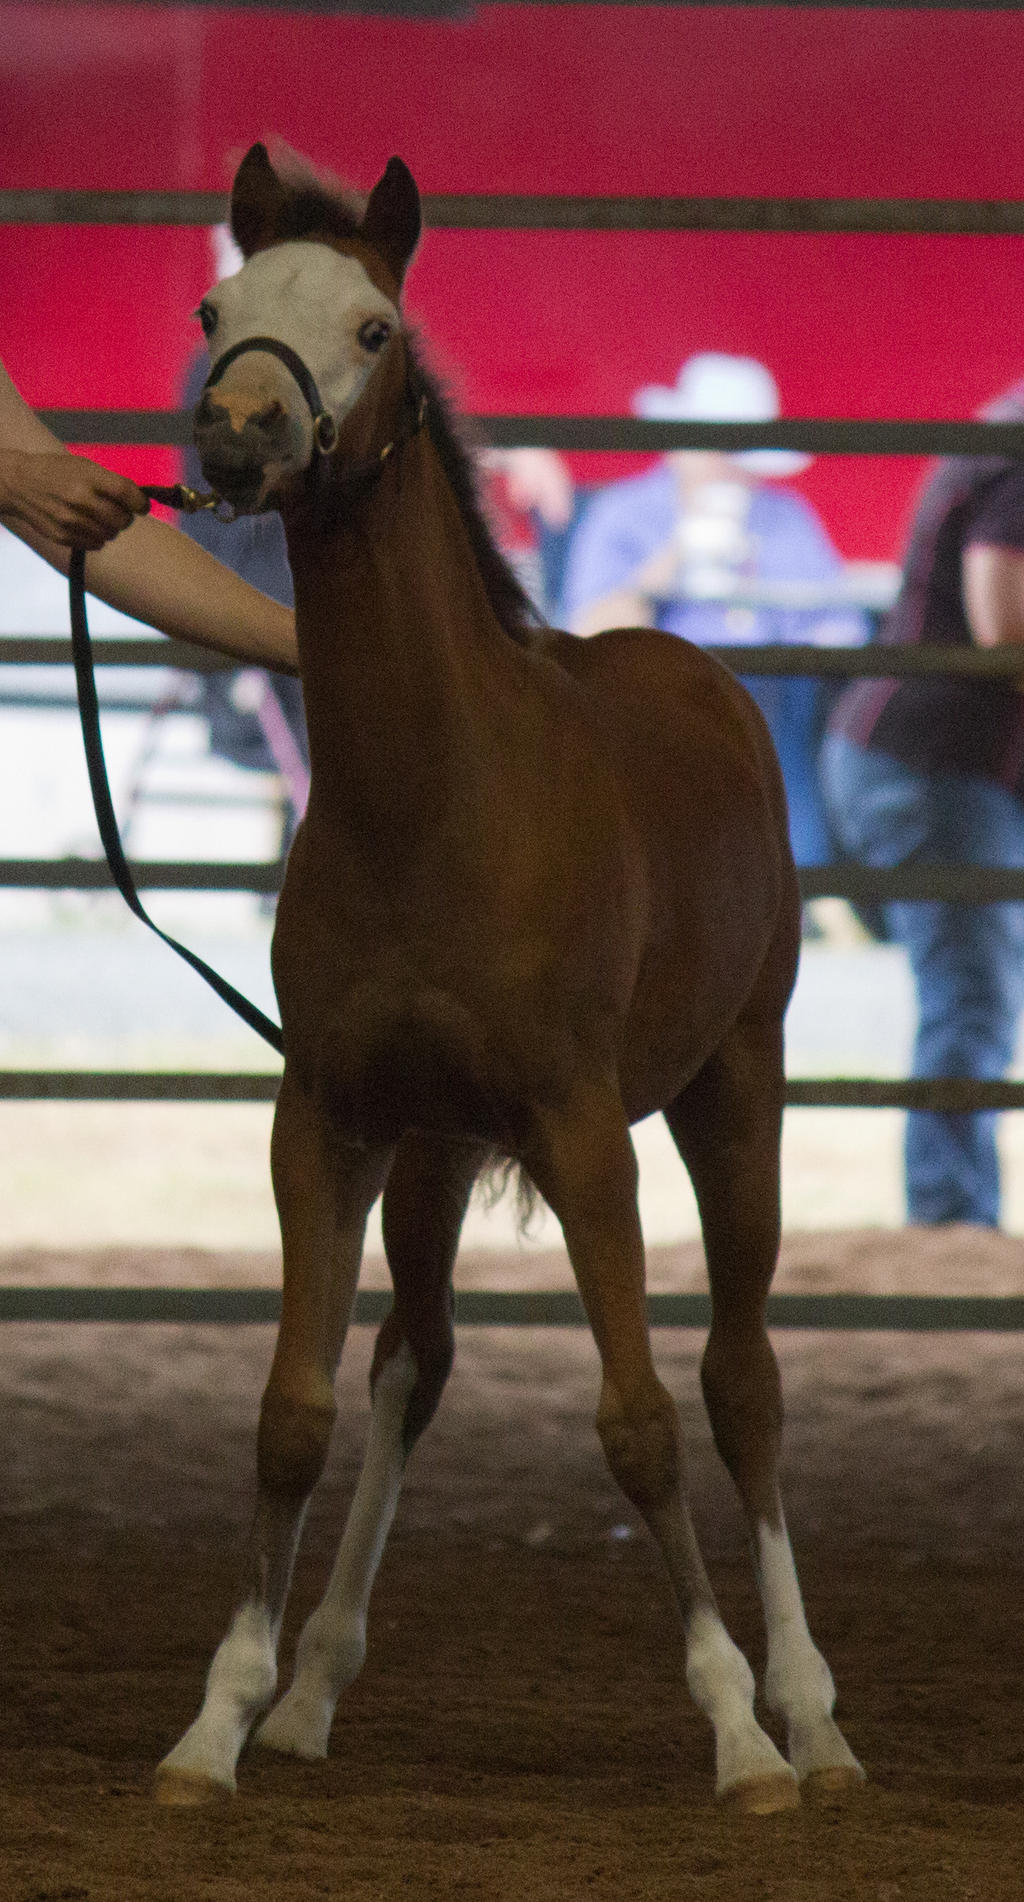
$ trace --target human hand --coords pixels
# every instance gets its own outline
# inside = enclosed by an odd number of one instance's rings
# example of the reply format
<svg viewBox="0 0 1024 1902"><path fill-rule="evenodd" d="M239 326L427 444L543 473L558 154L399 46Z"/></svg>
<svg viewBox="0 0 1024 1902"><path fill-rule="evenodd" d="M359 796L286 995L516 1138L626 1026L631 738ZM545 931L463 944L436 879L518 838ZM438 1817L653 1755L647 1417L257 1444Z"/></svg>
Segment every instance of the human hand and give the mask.
<svg viewBox="0 0 1024 1902"><path fill-rule="evenodd" d="M96 550L128 527L135 516L148 512L150 502L133 482L87 459L63 452L41 453L5 450L0 451L0 520L9 520L13 527L23 526L49 541L67 547Z"/></svg>
<svg viewBox="0 0 1024 1902"><path fill-rule="evenodd" d="M654 601L665 600L674 594L679 580L681 561L680 550L675 534L667 542L660 545L631 576L627 585L640 594Z"/></svg>

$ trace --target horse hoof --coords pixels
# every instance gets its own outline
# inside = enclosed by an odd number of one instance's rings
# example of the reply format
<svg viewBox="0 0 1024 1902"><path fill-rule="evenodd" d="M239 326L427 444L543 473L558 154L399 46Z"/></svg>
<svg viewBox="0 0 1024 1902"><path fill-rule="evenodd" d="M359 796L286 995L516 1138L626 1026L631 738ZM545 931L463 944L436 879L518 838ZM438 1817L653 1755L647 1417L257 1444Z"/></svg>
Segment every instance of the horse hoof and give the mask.
<svg viewBox="0 0 1024 1902"><path fill-rule="evenodd" d="M800 1785L794 1777L778 1774L757 1776L743 1780L730 1786L721 1797L721 1802L747 1815L767 1815L800 1807Z"/></svg>
<svg viewBox="0 0 1024 1902"><path fill-rule="evenodd" d="M799 1785L802 1793L812 1801L822 1804L840 1803L862 1788L866 1780L864 1770L856 1764L827 1767L809 1772Z"/></svg>
<svg viewBox="0 0 1024 1902"><path fill-rule="evenodd" d="M157 1803L167 1806L196 1808L229 1802L235 1792L231 1788L213 1778L198 1773L178 1771L161 1767L156 1771L154 1783L154 1796Z"/></svg>

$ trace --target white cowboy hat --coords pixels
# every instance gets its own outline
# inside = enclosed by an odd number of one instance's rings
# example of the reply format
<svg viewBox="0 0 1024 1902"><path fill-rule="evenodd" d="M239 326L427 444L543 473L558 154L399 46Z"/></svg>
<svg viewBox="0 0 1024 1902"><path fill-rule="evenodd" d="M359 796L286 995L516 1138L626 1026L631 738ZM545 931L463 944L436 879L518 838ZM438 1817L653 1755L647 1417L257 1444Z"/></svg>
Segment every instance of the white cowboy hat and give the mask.
<svg viewBox="0 0 1024 1902"><path fill-rule="evenodd" d="M780 416L779 390L769 370L756 359L711 352L693 355L681 367L675 386L647 385L634 393L633 412L647 420L707 422L770 422ZM795 475L807 468L813 458L805 453L786 449L756 449L734 453L730 459L751 473L779 477Z"/></svg>

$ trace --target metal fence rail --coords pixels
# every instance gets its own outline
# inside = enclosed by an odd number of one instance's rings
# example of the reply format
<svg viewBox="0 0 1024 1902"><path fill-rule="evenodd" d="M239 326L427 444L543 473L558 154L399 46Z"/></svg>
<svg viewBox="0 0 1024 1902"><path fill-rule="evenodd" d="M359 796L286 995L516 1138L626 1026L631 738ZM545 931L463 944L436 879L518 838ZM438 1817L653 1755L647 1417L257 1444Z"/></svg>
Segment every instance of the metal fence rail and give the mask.
<svg viewBox="0 0 1024 1902"><path fill-rule="evenodd" d="M798 874L803 898L841 897L856 905L878 904L901 898L968 904L1024 900L1024 869L941 864L904 866L887 870L844 864L801 867ZM238 892L271 895L279 889L282 872L281 861L132 861L133 878L140 890ZM0 859L0 889L92 891L114 890L114 883L104 859L70 857L62 859Z"/></svg>
<svg viewBox="0 0 1024 1902"><path fill-rule="evenodd" d="M273 1102L279 1090L281 1071L195 1072L122 1070L86 1071L0 1069L0 1101L159 1102L201 1103L222 1102ZM981 1109L999 1111L1024 1109L1024 1082L1004 1081L984 1083L954 1078L942 1080L824 1077L787 1079L785 1100L788 1108L858 1108L933 1109L950 1113L968 1113Z"/></svg>
<svg viewBox="0 0 1024 1902"><path fill-rule="evenodd" d="M787 419L764 423L707 423L650 421L623 416L477 414L466 419L481 443L498 448L538 447L569 451L662 453L682 449L712 449L728 452L754 448L788 448L813 454L934 456L957 455L998 455L1024 459L1024 424L1007 422ZM184 447L191 441L191 410L50 409L39 411L43 421L67 444Z"/></svg>
<svg viewBox="0 0 1024 1902"><path fill-rule="evenodd" d="M235 1289L108 1286L0 1286L0 1322L21 1322L263 1325L276 1323L280 1314L280 1294L275 1288ZM1018 1332L1024 1329L1024 1298L831 1294L778 1294L769 1297L767 1319L772 1329L909 1332ZM518 1291L460 1290L455 1295L455 1321L461 1326L579 1327L587 1323L582 1303L572 1290ZM651 1327L707 1330L711 1317L710 1297L704 1294L650 1294L646 1301ZM359 1290L352 1319L356 1325L379 1325L391 1307L388 1290Z"/></svg>
<svg viewBox="0 0 1024 1902"><path fill-rule="evenodd" d="M483 0L428 0L289 0L289 13L324 15L367 14L411 20L466 19L488 3ZM1023 0L781 0L782 4L804 9L864 7L887 11L948 10L966 11L1020 11ZM771 8L774 0L654 0L655 4L668 8L713 5L718 6ZM280 9L281 0L232 0L232 4L242 11L257 12ZM224 0L155 0L155 3L190 8L222 5ZM649 6L653 0L603 0L604 4L619 6ZM546 6L552 0L505 0L506 4L521 6ZM595 0L560 0L561 4L591 6ZM146 0L129 0L136 5Z"/></svg>
<svg viewBox="0 0 1024 1902"><path fill-rule="evenodd" d="M888 646L880 642L856 647L818 647L810 643L708 647L706 651L744 676L818 675L830 678L898 678L945 674L975 678L1015 679L1024 674L1024 651L943 646ZM229 671L237 668L238 661L209 650L155 636L131 637L95 636L92 645L96 667L157 667L199 672ZM72 651L69 638L62 635L0 635L0 666L71 666Z"/></svg>
<svg viewBox="0 0 1024 1902"><path fill-rule="evenodd" d="M991 236L1024 235L1024 204L1017 200L724 197L471 193L422 195L425 224L432 230L712 232ZM0 224L204 228L227 220L229 205L227 193L195 191L0 189Z"/></svg>

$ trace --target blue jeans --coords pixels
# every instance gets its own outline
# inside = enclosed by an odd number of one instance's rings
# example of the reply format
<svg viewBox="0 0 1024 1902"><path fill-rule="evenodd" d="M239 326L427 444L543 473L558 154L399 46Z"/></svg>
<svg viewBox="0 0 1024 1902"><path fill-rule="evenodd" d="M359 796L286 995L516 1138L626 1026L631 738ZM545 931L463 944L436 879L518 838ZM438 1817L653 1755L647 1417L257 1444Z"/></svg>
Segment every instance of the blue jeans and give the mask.
<svg viewBox="0 0 1024 1902"><path fill-rule="evenodd" d="M787 677L743 676L742 683L757 703L767 723L782 771L788 806L791 844L795 861L800 866L830 864L834 856L818 770L818 758L824 721L822 682L809 676Z"/></svg>
<svg viewBox="0 0 1024 1902"><path fill-rule="evenodd" d="M999 1080L1013 1060L1018 1019L1024 1002L1024 902L954 905L931 901L896 901L883 906L887 931L908 953L917 988L918 1018L912 1076ZM875 868L934 863L1024 867L1024 802L992 781L955 774L921 774L882 753L858 747L843 736L828 735L821 755L822 783L834 831L850 857ZM999 1219L1000 1191L994 1112L953 1115L915 1110L906 1116L905 1171L908 1219L916 1223L968 1222L996 1227Z"/></svg>

